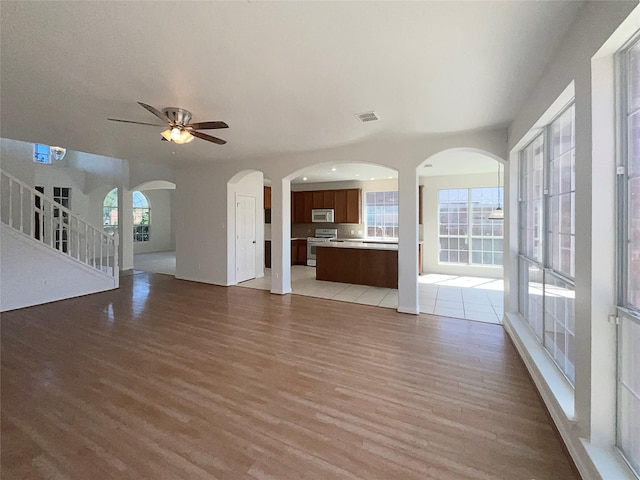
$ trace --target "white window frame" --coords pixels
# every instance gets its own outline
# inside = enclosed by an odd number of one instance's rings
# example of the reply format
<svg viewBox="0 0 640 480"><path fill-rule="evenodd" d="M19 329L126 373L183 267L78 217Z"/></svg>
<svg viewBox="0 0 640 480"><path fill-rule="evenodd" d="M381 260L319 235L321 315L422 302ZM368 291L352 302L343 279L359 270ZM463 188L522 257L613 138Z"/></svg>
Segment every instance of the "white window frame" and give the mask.
<svg viewBox="0 0 640 480"><path fill-rule="evenodd" d="M617 203L618 212L616 216L618 220L617 254L618 260L617 291L618 345L617 359L618 363L617 374L616 445L622 456L635 473L640 476L640 412L640 328L640 300L636 306L629 297L629 248L631 241L631 235L629 229L630 217L629 184L631 180L630 156L629 145L631 116L640 116L640 104L630 111L628 93L631 86L630 76L631 70L628 66L630 49L640 45L640 35L636 35L616 55L618 95L618 140ZM628 402L635 403L636 411L629 409Z"/></svg>
<svg viewBox="0 0 640 480"><path fill-rule="evenodd" d="M132 192L133 199L135 199L136 194L140 194L146 203L146 206L136 206L133 203L133 239L134 243L145 242L150 241L151 210L150 206L150 202L147 196L142 192L137 190ZM141 220L144 216L144 211L147 211L148 219L147 223L142 223L136 220L138 216ZM136 214L140 212L140 216Z"/></svg>
<svg viewBox="0 0 640 480"><path fill-rule="evenodd" d="M482 187L443 188L438 190L438 263L449 265L467 265L477 267L501 267L503 264L504 220L490 220L487 218L487 224L500 225L503 229L503 235L474 235L473 230L474 225L473 220L473 190L490 189L498 189L498 201L495 206L490 207L494 209L500 205L500 198L504 198L504 190L502 186L488 186ZM441 209L440 194L444 191L453 191L451 190L466 191L467 203L467 207L466 214L467 218L466 227L467 235L458 235L442 234ZM466 246L467 262L461 261L459 256L457 262L445 261L441 260L442 248L442 241L446 239L449 243L453 239L463 241ZM473 246L474 240L482 240L484 245L484 240L491 240L491 242L499 241L503 244L497 249L495 248L485 251L483 247L480 251L482 259L481 263L473 262L474 251ZM494 260L496 256L499 256L500 262L484 263L484 258L486 253L491 253ZM487 210L487 217L492 213ZM458 249L459 253L465 251Z"/></svg>
<svg viewBox="0 0 640 480"><path fill-rule="evenodd" d="M367 238L387 240L398 240L399 226L399 194L397 190L388 190L384 191L364 191L364 209L365 237ZM374 225L369 225L369 204L367 201L368 194L380 195L395 194L396 203L387 203L385 198L382 204L371 205L374 207L379 207L396 206L397 212L395 213L396 221L395 225L388 226L384 221L379 224L376 221ZM395 233L395 235L387 235L387 228L391 228ZM380 212L382 213L373 213L377 217L380 215L388 215L390 214ZM369 227L373 228L373 236L369 232Z"/></svg>
<svg viewBox="0 0 640 480"><path fill-rule="evenodd" d="M576 355L575 330L575 242L571 242L571 265L568 272L557 269L552 260L552 238L558 231L551 229L551 202L558 196L552 192L551 163L557 159L553 151L552 136L554 124L573 108L572 128L573 132L572 141L573 147L562 154L575 150L575 103L573 98L544 128L541 134L532 139L519 153L519 202L520 222L518 228L519 259L518 270L519 312L527 322L556 365L573 387L575 380L575 359ZM523 223L530 198L524 198L524 182L531 181L524 175L532 173L521 167L526 151L542 138L542 186L543 194L540 205L540 224L536 226L539 237L539 241L534 250L528 249L526 234L536 231L530 228L525 231ZM575 223L575 179L571 191L562 193L574 194L571 204L572 227ZM535 251L541 254L541 258L533 258L528 254ZM571 167L575 169L575 156ZM571 234L575 236L575 229L571 228Z"/></svg>

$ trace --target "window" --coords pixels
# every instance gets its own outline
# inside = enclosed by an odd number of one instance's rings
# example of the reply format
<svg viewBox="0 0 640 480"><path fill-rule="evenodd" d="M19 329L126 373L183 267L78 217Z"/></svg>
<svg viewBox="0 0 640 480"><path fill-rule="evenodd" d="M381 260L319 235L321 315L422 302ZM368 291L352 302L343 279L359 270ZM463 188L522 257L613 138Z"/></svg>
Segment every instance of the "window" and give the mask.
<svg viewBox="0 0 640 480"><path fill-rule="evenodd" d="M366 192L365 197L365 216L367 237L372 238L398 238L398 191L388 191L386 192Z"/></svg>
<svg viewBox="0 0 640 480"><path fill-rule="evenodd" d="M519 187L519 311L526 320L558 366L573 385L575 378L575 284L575 133L574 122L575 110L572 104L567 108L536 138L520 152Z"/></svg>
<svg viewBox="0 0 640 480"><path fill-rule="evenodd" d="M34 162L44 164L51 164L50 146L46 145L38 144L34 144L34 156L33 158Z"/></svg>
<svg viewBox="0 0 640 480"><path fill-rule="evenodd" d="M620 234L618 245L619 264L622 265L618 288L618 315L620 322L618 329L618 421L617 444L626 459L636 473L640 474L640 39L636 38L633 44L620 54L621 77L620 106L621 104L620 141L621 163L625 172L619 176L619 203L622 207L618 216Z"/></svg>
<svg viewBox="0 0 640 480"><path fill-rule="evenodd" d="M499 207L502 194L502 187L485 187L468 189L448 189L439 191L439 239L440 251L439 258L441 263L447 263L502 266L503 253L503 220L489 220L492 211Z"/></svg>
<svg viewBox="0 0 640 480"><path fill-rule="evenodd" d="M68 213L64 212L61 213L59 208L54 207L53 212L54 218L56 219L55 226L55 248L66 253L68 252L69 226L69 217ZM55 202L70 210L71 192L71 188L63 187L53 187L53 197Z"/></svg>
<svg viewBox="0 0 640 480"><path fill-rule="evenodd" d="M149 203L146 196L141 191L133 191L133 220L134 242L145 242L150 240L149 235L150 213Z"/></svg>
<svg viewBox="0 0 640 480"><path fill-rule="evenodd" d="M117 189L112 189L106 196L103 203L103 225L106 231L114 232L118 224L118 204Z"/></svg>
<svg viewBox="0 0 640 480"><path fill-rule="evenodd" d="M150 240L150 208L148 199L141 191L134 191L132 194L133 216L133 238L134 242L145 242ZM118 225L118 202L117 189L112 189L105 197L103 204L103 227L107 232L114 233Z"/></svg>

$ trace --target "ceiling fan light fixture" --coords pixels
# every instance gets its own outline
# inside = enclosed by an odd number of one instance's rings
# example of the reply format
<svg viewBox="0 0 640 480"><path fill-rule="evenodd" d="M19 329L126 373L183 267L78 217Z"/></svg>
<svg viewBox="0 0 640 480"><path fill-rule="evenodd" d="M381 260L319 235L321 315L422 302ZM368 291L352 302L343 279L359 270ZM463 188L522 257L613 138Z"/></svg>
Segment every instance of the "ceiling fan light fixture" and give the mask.
<svg viewBox="0 0 640 480"><path fill-rule="evenodd" d="M50 150L51 155L54 160L59 161L63 159L66 153L66 148L61 147L57 146L52 146L51 145Z"/></svg>
<svg viewBox="0 0 640 480"><path fill-rule="evenodd" d="M504 220L504 212L501 206L502 202L501 193L502 186L501 177L501 165L499 162L498 167L498 204L497 208L492 211L488 217L489 220Z"/></svg>
<svg viewBox="0 0 640 480"><path fill-rule="evenodd" d="M494 210L491 213L488 218L490 220L503 220L504 218L504 213L503 208L499 207Z"/></svg>
<svg viewBox="0 0 640 480"><path fill-rule="evenodd" d="M171 139L175 140L173 141L180 139L181 135L181 131L179 128L175 127L171 129L171 134L170 132Z"/></svg>
<svg viewBox="0 0 640 480"><path fill-rule="evenodd" d="M190 143L195 137L186 130L180 130L176 128L171 129L167 129L161 132L162 137L168 141L173 142L177 144L183 144ZM174 133L175 130L178 130L178 134L176 136Z"/></svg>
<svg viewBox="0 0 640 480"><path fill-rule="evenodd" d="M195 137L185 130L182 130L179 136L176 140L174 137L173 141L178 144L185 144L191 142Z"/></svg>

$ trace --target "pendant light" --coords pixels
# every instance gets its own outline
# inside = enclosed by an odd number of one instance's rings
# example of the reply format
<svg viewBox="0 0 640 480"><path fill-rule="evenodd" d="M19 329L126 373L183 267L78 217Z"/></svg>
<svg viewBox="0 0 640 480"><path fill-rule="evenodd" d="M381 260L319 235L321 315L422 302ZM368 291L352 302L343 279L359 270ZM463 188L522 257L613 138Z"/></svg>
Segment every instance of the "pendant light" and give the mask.
<svg viewBox="0 0 640 480"><path fill-rule="evenodd" d="M501 205L501 165L502 164L498 163L498 197L499 195L498 203L498 207L492 211L488 218L490 220L504 220L504 212Z"/></svg>

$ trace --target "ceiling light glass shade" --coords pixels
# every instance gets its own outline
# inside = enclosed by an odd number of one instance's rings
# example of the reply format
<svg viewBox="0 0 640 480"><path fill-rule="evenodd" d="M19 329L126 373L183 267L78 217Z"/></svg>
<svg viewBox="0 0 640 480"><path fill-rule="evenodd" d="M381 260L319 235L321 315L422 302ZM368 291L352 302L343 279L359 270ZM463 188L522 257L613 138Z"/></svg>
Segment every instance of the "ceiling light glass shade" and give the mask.
<svg viewBox="0 0 640 480"><path fill-rule="evenodd" d="M503 220L504 218L504 213L503 208L499 207L494 210L491 213L488 218L490 220Z"/></svg>
<svg viewBox="0 0 640 480"><path fill-rule="evenodd" d="M171 137L174 141L179 139L181 134L181 130L175 127L171 129Z"/></svg>
<svg viewBox="0 0 640 480"><path fill-rule="evenodd" d="M62 147L56 146L51 146L50 148L50 152L53 159L59 161L63 159L66 153L66 149Z"/></svg>
<svg viewBox="0 0 640 480"><path fill-rule="evenodd" d="M161 133L162 137L169 141L171 141L177 144L183 144L191 142L195 137L191 135L188 131L184 130L174 129L167 129ZM178 130L178 135L174 135L174 130Z"/></svg>
<svg viewBox="0 0 640 480"><path fill-rule="evenodd" d="M178 144L185 144L191 142L195 137L192 136L188 131L184 130L182 130L178 138L173 138L173 141Z"/></svg>

